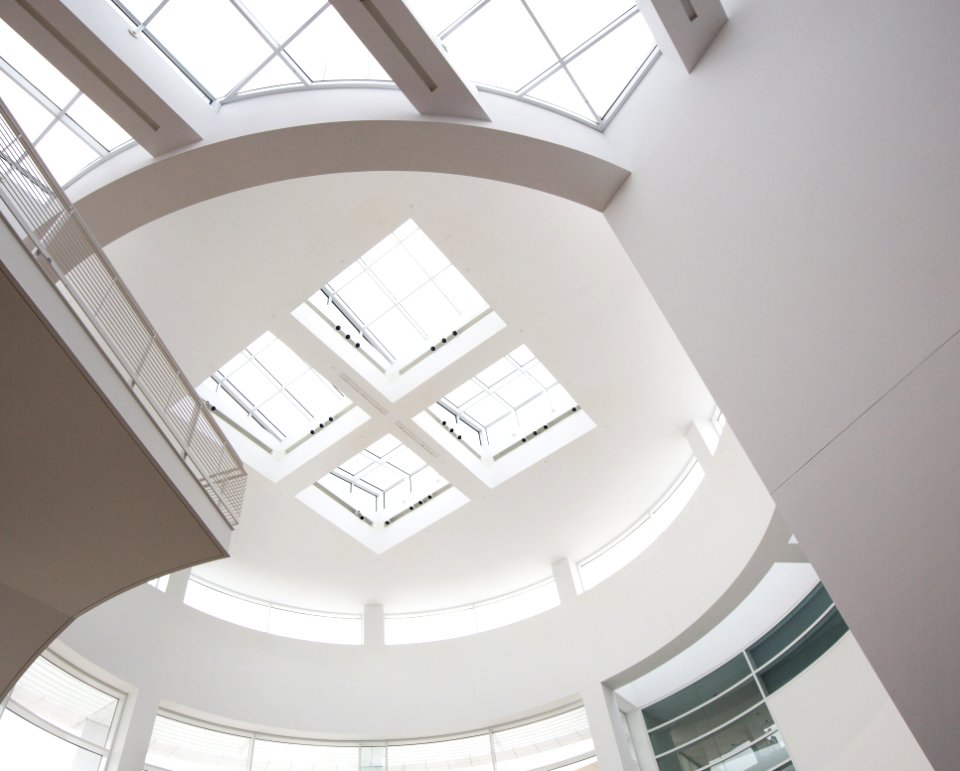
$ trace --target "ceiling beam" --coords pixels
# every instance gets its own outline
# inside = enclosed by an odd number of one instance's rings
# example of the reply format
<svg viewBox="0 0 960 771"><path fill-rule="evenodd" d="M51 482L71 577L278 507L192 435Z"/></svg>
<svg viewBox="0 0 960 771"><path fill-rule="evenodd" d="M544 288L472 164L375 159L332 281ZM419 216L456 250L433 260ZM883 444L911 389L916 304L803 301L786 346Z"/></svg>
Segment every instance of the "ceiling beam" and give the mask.
<svg viewBox="0 0 960 771"><path fill-rule="evenodd" d="M199 141L201 137L176 109L125 63L60 0L0 0L0 17L43 56L66 76L154 157Z"/></svg>
<svg viewBox="0 0 960 771"><path fill-rule="evenodd" d="M331 0L331 3L408 99L421 114L488 121L489 117L480 104L475 86L460 76L450 61L439 39L427 32L405 4L396 0Z"/></svg>

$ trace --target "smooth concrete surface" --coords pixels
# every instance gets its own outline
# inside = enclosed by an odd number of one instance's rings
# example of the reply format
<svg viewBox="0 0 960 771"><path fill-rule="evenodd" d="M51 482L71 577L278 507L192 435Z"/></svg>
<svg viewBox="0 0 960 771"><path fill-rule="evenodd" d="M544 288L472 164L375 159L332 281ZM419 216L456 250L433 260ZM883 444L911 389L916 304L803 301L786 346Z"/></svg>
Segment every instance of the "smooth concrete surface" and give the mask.
<svg viewBox="0 0 960 771"><path fill-rule="evenodd" d="M658 65L606 133L611 141L634 148L633 174L606 211L608 219L744 446L801 544L935 767L955 765L954 727L960 722L960 622L960 562L956 561L960 418L955 395L960 363L945 350L913 372L960 328L959 220L954 203L960 198L960 80L956 79L960 6L926 0L916 3L730 0L728 21L693 73Z"/></svg>
<svg viewBox="0 0 960 771"><path fill-rule="evenodd" d="M847 633L817 661L767 699L771 713L784 738L792 759L800 771L848 771L852 769L869 769L873 771L924 771L933 769L852 634Z"/></svg>

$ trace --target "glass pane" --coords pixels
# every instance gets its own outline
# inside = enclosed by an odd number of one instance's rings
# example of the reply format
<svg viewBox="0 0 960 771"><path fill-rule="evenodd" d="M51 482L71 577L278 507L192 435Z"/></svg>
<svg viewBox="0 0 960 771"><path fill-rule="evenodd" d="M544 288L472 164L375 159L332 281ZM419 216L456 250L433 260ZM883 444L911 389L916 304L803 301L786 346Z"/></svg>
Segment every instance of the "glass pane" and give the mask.
<svg viewBox="0 0 960 771"><path fill-rule="evenodd" d="M493 732L493 741L497 771L521 771L561 763L565 760L593 751L593 744L584 708L579 708L569 712L514 728Z"/></svg>
<svg viewBox="0 0 960 771"><path fill-rule="evenodd" d="M475 609L477 632L501 627L532 616L558 606L560 602L556 584L551 580L527 590L491 602L478 604Z"/></svg>
<svg viewBox="0 0 960 771"><path fill-rule="evenodd" d="M756 740L764 737L774 726L773 720L765 704L761 704L742 718L699 740L684 746L668 756L659 759L660 769L695 769L710 765L725 756L744 753L750 759L757 752L751 748ZM746 765L751 769L756 766Z"/></svg>
<svg viewBox="0 0 960 771"><path fill-rule="evenodd" d="M655 47L655 40L641 14L637 13L568 64L569 71L580 86L591 106L600 116L604 116L630 82L645 60Z"/></svg>
<svg viewBox="0 0 960 771"><path fill-rule="evenodd" d="M325 3L316 0L285 0L281 3L274 0L244 0L244 4L254 17L278 43L283 43L315 12Z"/></svg>
<svg viewBox="0 0 960 771"><path fill-rule="evenodd" d="M55 736L23 719L9 710L5 710L0 716L0 768L14 770L35 769L45 771L98 771L100 764L101 756L72 744Z"/></svg>
<svg viewBox="0 0 960 771"><path fill-rule="evenodd" d="M63 107L79 92L78 88L4 22L0 21L0 56L22 76L58 106Z"/></svg>
<svg viewBox="0 0 960 771"><path fill-rule="evenodd" d="M104 147L108 152L131 140L129 135L87 96L83 95L73 104L67 114Z"/></svg>
<svg viewBox="0 0 960 771"><path fill-rule="evenodd" d="M317 642L354 645L362 644L362 618L358 616L354 617L329 616L290 609L270 607L267 631L275 635Z"/></svg>
<svg viewBox="0 0 960 771"><path fill-rule="evenodd" d="M274 87L300 83L301 81L289 66L279 57L275 57L241 88L241 93Z"/></svg>
<svg viewBox="0 0 960 771"><path fill-rule="evenodd" d="M98 153L82 140L62 123L57 123L37 142L36 149L57 181L64 184L78 174L81 170L99 157Z"/></svg>
<svg viewBox="0 0 960 771"><path fill-rule="evenodd" d="M252 770L257 771L357 771L359 762L359 750L357 746L325 746L268 741L257 738L254 742Z"/></svg>
<svg viewBox="0 0 960 771"><path fill-rule="evenodd" d="M801 635L831 606L832 600L821 583L773 629L750 648L749 653L757 668L761 667Z"/></svg>
<svg viewBox="0 0 960 771"><path fill-rule="evenodd" d="M478 83L516 91L556 62L556 57L530 15L519 0L492 0L450 34L444 41L454 62L466 76Z"/></svg>
<svg viewBox="0 0 960 771"><path fill-rule="evenodd" d="M629 10L635 7L633 0L591 0L587 2L580 0L525 0L561 56L566 55Z"/></svg>
<svg viewBox="0 0 960 771"><path fill-rule="evenodd" d="M206 0L200 3L189 0L169 0L147 27L173 56L215 97L221 97L267 58L271 50L264 40L228 0Z"/></svg>
<svg viewBox="0 0 960 771"><path fill-rule="evenodd" d="M643 709L643 715L648 728L652 728L685 713L719 694L750 675L750 669L743 655L738 656L699 680L655 704Z"/></svg>
<svg viewBox="0 0 960 771"><path fill-rule="evenodd" d="M388 764L391 771L446 771L450 769L469 768L481 770L493 768L489 736L484 735L461 739L406 745L392 745L387 748Z"/></svg>
<svg viewBox="0 0 960 771"><path fill-rule="evenodd" d="M118 703L116 698L73 676L44 658L38 658L16 684L12 692L11 700L55 726L76 736L81 737L101 746L105 746Z"/></svg>
<svg viewBox="0 0 960 771"><path fill-rule="evenodd" d="M326 8L323 13L290 43L286 49L289 54L314 82L345 80L373 80L390 81L389 77L369 51L357 37L332 6Z"/></svg>
<svg viewBox="0 0 960 771"><path fill-rule="evenodd" d="M216 589L192 579L188 583L184 599L185 604L200 611L229 622L261 631L268 631L269 607L230 593Z"/></svg>
<svg viewBox="0 0 960 771"><path fill-rule="evenodd" d="M386 766L386 747L382 746L377 746L373 747L360 747L360 771L382 771Z"/></svg>
<svg viewBox="0 0 960 771"><path fill-rule="evenodd" d="M159 4L161 0L122 0L122 5L133 14L136 19L141 22L146 19Z"/></svg>
<svg viewBox="0 0 960 771"><path fill-rule="evenodd" d="M791 680L826 652L848 629L838 610L833 609L827 617L799 643L787 653L759 675L769 694L773 693Z"/></svg>
<svg viewBox="0 0 960 771"><path fill-rule="evenodd" d="M662 728L650 732L650 738L655 753L660 754L681 745L707 733L761 702L763 697L755 680L751 679L697 710Z"/></svg>
<svg viewBox="0 0 960 771"><path fill-rule="evenodd" d="M158 715L155 723L146 758L147 764L180 771L245 771L252 743L250 738L196 726Z"/></svg>
<svg viewBox="0 0 960 771"><path fill-rule="evenodd" d="M475 634L477 630L473 606L420 615L385 615L385 642L389 645L428 642L455 638Z"/></svg>
<svg viewBox="0 0 960 771"><path fill-rule="evenodd" d="M596 120L596 116L590 109L565 69L560 69L526 94L531 98L539 100L563 109L590 120Z"/></svg>
<svg viewBox="0 0 960 771"><path fill-rule="evenodd" d="M6 105L29 139L33 141L54 119L53 115L16 83L5 74L0 71L0 97Z"/></svg>
<svg viewBox="0 0 960 771"><path fill-rule="evenodd" d="M426 30L437 36L478 2L476 0L405 0L411 9Z"/></svg>

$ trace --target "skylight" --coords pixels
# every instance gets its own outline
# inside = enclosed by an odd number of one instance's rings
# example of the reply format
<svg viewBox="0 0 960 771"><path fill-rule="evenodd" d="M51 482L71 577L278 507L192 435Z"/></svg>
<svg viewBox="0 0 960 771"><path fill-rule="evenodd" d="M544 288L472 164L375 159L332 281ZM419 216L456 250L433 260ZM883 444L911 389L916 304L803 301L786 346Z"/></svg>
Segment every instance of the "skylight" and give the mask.
<svg viewBox="0 0 960 771"><path fill-rule="evenodd" d="M440 442L465 465L491 487L518 473L594 427L592 422L569 393L526 346L522 345L440 399L414 418L416 423Z"/></svg>
<svg viewBox="0 0 960 771"><path fill-rule="evenodd" d="M131 141L131 137L41 55L4 22L0 21L0 98L6 104L57 180L64 185L90 164ZM20 159L3 157L5 164L17 164Z"/></svg>
<svg viewBox="0 0 960 771"><path fill-rule="evenodd" d="M480 457L492 459L511 446L518 445L549 429L550 424L566 413L577 410L577 403L526 346L521 346L445 396L428 409L459 440L470 445Z"/></svg>
<svg viewBox="0 0 960 771"><path fill-rule="evenodd" d="M486 0L476 2L437 0L407 0L428 31L437 34L465 75L482 87L551 106L595 124L605 124L654 56L656 42L633 0Z"/></svg>
<svg viewBox="0 0 960 771"><path fill-rule="evenodd" d="M326 82L373 81L390 82L389 77L332 6L319 0L272 2L268 0L205 0L201 4L190 0L113 0L115 4L143 35L153 43L210 101L225 100L245 93L284 86L310 86Z"/></svg>
<svg viewBox="0 0 960 771"><path fill-rule="evenodd" d="M316 485L369 524L384 526L406 513L414 511L450 485L439 473L393 436L388 434L342 464L319 480Z"/></svg>
<svg viewBox="0 0 960 771"><path fill-rule="evenodd" d="M326 284L293 313L297 318L366 376L392 398L403 394L391 389L409 370L427 361L436 353L434 366L409 385L416 385L453 360L450 348L464 353L504 325L481 296L413 220L408 220Z"/></svg>
<svg viewBox="0 0 960 771"><path fill-rule="evenodd" d="M437 521L466 503L468 499L435 469L394 436L388 434L345 461L297 495L298 499L376 553L381 553Z"/></svg>
<svg viewBox="0 0 960 771"><path fill-rule="evenodd" d="M267 331L217 370L198 387L198 393L215 407L217 412L267 448L273 449L322 430L353 406L350 400L271 333Z"/></svg>

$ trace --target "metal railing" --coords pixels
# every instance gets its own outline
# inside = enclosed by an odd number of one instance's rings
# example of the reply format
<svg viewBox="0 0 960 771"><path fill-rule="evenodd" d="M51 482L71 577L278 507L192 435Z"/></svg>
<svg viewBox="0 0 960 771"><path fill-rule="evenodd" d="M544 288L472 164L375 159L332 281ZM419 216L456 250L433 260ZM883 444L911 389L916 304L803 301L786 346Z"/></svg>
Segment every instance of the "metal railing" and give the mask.
<svg viewBox="0 0 960 771"><path fill-rule="evenodd" d="M0 100L0 203L11 225L19 225L21 239L47 277L79 311L78 315L169 439L230 526L237 526L247 480L243 464L116 272L103 251L4 103Z"/></svg>

